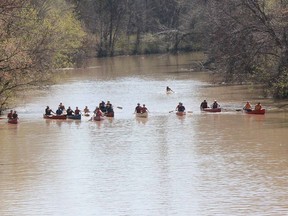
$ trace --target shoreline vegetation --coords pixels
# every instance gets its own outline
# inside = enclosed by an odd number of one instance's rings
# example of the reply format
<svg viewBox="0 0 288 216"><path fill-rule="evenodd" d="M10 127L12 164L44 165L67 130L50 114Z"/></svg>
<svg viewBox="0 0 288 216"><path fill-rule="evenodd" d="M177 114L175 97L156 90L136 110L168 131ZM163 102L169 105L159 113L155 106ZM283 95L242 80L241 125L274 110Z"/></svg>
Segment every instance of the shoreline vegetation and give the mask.
<svg viewBox="0 0 288 216"><path fill-rule="evenodd" d="M288 51L287 22L288 14L286 13L288 5L282 2L267 0L266 4L259 2L253 2L238 0L242 3L226 0L217 3L213 0L186 0L182 1L172 0L151 1L133 0L104 1L100 0L57 0L53 1L41 0L2 0L0 4L0 113L12 106L10 102L17 98L18 93L29 89L40 88L51 85L54 75L60 72L57 68L81 67L83 61L88 58L93 57L103 58L124 55L146 55L163 53L178 54L184 52L193 52L198 51L205 52L206 58L193 67L203 70L212 71L213 77L219 78L216 83L231 84L245 84L262 86L264 97L285 101L288 96Z"/></svg>

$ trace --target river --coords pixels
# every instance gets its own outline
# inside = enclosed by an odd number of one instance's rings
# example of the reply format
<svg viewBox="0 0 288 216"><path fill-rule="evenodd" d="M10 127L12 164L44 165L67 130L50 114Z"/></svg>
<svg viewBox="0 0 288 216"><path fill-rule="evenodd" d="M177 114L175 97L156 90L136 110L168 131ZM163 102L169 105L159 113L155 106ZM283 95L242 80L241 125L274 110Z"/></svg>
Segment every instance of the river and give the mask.
<svg viewBox="0 0 288 216"><path fill-rule="evenodd" d="M130 56L90 60L84 68L62 70L57 83L47 91L36 91L22 98L16 108L19 114L20 122L16 125L7 124L5 120L0 120L0 192L0 216L35 216L44 215L67 216L74 215L95 216L148 216L177 215L182 216L201 215L205 216L216 215L253 215L282 216L288 214L288 113L283 111L278 111L252 89L246 89L242 86L214 86L210 84L207 73L191 68L191 64L200 60L201 56L196 53L176 56L165 55L145 56ZM99 122L91 122L87 116L80 120L46 120L41 117L47 104L55 111L60 102L75 109L77 105L81 110L87 105L92 111L102 101L110 101L114 106L116 117ZM250 115L237 111L248 99L254 104L260 101L268 111L265 115ZM206 98L210 104L216 99L224 110L220 113L201 113L198 106ZM134 108L138 102L147 106L150 112L148 119L137 119L134 115ZM173 111L179 102L183 103L189 113L183 117L177 117ZM175 90L175 94L165 94L166 85Z"/></svg>

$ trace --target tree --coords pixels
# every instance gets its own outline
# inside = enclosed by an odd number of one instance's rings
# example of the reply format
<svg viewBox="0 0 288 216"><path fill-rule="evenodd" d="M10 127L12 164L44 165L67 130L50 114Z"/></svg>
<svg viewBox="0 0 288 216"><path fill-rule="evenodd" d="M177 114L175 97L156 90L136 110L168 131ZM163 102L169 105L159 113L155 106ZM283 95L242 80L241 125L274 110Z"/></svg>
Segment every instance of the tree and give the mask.
<svg viewBox="0 0 288 216"><path fill-rule="evenodd" d="M33 2L26 2L16 1L1 1L0 6L1 10L0 15L0 90L0 112L9 106L9 100L20 91L44 85L48 82L53 69L71 64L72 58L80 46L85 35L79 22L73 17L73 13L64 2L59 0L58 2L62 7L53 7L54 5L47 2L45 6L46 11L43 11L44 8L33 4ZM63 8L67 8L65 12L62 11Z"/></svg>
<svg viewBox="0 0 288 216"><path fill-rule="evenodd" d="M221 0L216 2L210 0L207 4L207 16L209 20L210 32L210 58L215 60L218 66L219 71L223 74L227 82L245 82L249 81L255 83L265 84L265 87L276 97L288 97L288 56L287 23L288 18L286 1L271 1L259 0L255 1L241 0Z"/></svg>

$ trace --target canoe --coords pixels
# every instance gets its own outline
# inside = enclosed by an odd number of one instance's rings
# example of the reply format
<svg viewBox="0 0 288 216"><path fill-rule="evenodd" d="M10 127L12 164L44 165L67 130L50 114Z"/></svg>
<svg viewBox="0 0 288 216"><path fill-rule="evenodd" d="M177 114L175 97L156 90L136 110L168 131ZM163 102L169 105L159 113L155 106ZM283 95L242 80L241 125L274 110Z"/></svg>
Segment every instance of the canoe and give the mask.
<svg viewBox="0 0 288 216"><path fill-rule="evenodd" d="M114 112L109 112L111 113L106 113L105 116L108 117L114 117Z"/></svg>
<svg viewBox="0 0 288 216"><path fill-rule="evenodd" d="M79 114L77 115L67 115L67 117L68 119L81 120L81 115Z"/></svg>
<svg viewBox="0 0 288 216"><path fill-rule="evenodd" d="M88 117L89 115L90 117L90 113L84 113L83 115Z"/></svg>
<svg viewBox="0 0 288 216"><path fill-rule="evenodd" d="M176 115L181 116L187 115L186 114L186 112L181 112L177 111L176 113Z"/></svg>
<svg viewBox="0 0 288 216"><path fill-rule="evenodd" d="M104 117L100 116L97 116L93 117L93 120L96 121L101 121L105 119Z"/></svg>
<svg viewBox="0 0 288 216"><path fill-rule="evenodd" d="M221 108L205 108L201 111L210 112L221 112Z"/></svg>
<svg viewBox="0 0 288 216"><path fill-rule="evenodd" d="M147 118L148 116L148 112L144 112L146 113L136 113L136 117L143 118Z"/></svg>
<svg viewBox="0 0 288 216"><path fill-rule="evenodd" d="M18 119L8 119L8 123L13 124L18 124Z"/></svg>
<svg viewBox="0 0 288 216"><path fill-rule="evenodd" d="M260 109L262 110L255 110L249 111L245 111L245 113L250 114L258 114L262 115L265 114L265 109Z"/></svg>
<svg viewBox="0 0 288 216"><path fill-rule="evenodd" d="M66 119L67 117L67 115L45 115L44 113L43 118L46 119Z"/></svg>

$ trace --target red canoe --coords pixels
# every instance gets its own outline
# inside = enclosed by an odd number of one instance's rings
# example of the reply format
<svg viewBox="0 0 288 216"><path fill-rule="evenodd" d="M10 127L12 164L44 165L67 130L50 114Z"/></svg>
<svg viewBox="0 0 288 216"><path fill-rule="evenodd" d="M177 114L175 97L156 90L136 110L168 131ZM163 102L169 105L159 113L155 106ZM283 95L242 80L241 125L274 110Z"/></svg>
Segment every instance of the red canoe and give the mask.
<svg viewBox="0 0 288 216"><path fill-rule="evenodd" d="M176 115L181 116L187 115L186 114L186 112L181 112L177 111L176 113Z"/></svg>
<svg viewBox="0 0 288 216"><path fill-rule="evenodd" d="M250 114L258 114L262 115L265 114L265 109L260 109L262 110L255 110L249 111L245 111L245 113Z"/></svg>
<svg viewBox="0 0 288 216"><path fill-rule="evenodd" d="M205 108L201 111L212 112L221 112L221 108Z"/></svg>
<svg viewBox="0 0 288 216"><path fill-rule="evenodd" d="M45 115L44 113L43 118L46 119L62 119L62 120L67 118L67 115Z"/></svg>
<svg viewBox="0 0 288 216"><path fill-rule="evenodd" d="M18 119L8 119L8 123L13 124L18 124Z"/></svg>
<svg viewBox="0 0 288 216"><path fill-rule="evenodd" d="M104 117L100 116L97 116L93 117L93 120L96 121L101 121L105 119Z"/></svg>

